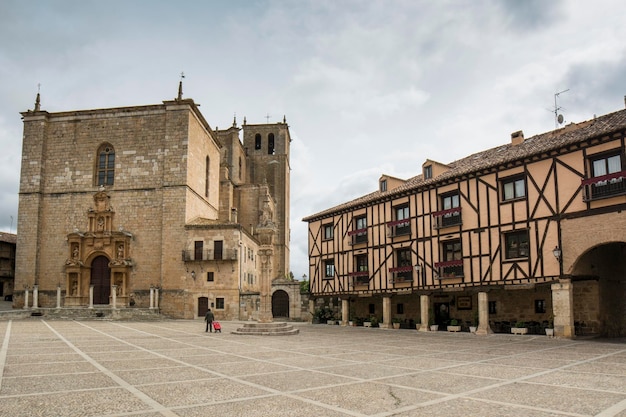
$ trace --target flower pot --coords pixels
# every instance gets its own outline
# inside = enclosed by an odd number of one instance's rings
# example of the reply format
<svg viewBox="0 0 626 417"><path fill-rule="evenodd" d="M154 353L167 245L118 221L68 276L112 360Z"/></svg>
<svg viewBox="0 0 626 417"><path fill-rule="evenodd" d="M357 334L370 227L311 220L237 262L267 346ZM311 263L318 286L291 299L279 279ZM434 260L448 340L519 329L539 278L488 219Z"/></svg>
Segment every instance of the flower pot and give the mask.
<svg viewBox="0 0 626 417"><path fill-rule="evenodd" d="M511 333L514 334L516 334L523 335L528 333L528 328L522 327L520 328L516 327L512 327L511 329Z"/></svg>
<svg viewBox="0 0 626 417"><path fill-rule="evenodd" d="M367 321L365 321L364 323L363 321L363 326L366 327L371 327L371 322Z"/></svg>
<svg viewBox="0 0 626 417"><path fill-rule="evenodd" d="M477 327L478 326L470 326L469 329L470 333L476 333Z"/></svg>
<svg viewBox="0 0 626 417"><path fill-rule="evenodd" d="M392 323L393 327L393 329L399 329L400 327L400 323Z"/></svg>
<svg viewBox="0 0 626 417"><path fill-rule="evenodd" d="M335 325L335 320L327 320L327 324L330 325Z"/></svg>
<svg viewBox="0 0 626 417"><path fill-rule="evenodd" d="M554 329L552 328L545 328L546 336L550 337L554 337Z"/></svg>
<svg viewBox="0 0 626 417"><path fill-rule="evenodd" d="M448 331L451 332L460 332L461 330L461 326L459 325L448 325L447 328Z"/></svg>
<svg viewBox="0 0 626 417"><path fill-rule="evenodd" d="M433 331L438 331L439 325L434 324L436 325L430 325L430 330Z"/></svg>

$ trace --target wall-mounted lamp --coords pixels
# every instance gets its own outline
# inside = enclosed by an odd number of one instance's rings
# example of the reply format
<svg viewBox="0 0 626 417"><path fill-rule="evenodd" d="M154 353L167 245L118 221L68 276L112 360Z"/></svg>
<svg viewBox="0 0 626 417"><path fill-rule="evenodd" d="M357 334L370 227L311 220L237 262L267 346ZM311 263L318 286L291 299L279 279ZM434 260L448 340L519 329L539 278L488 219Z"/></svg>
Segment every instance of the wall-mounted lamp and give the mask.
<svg viewBox="0 0 626 417"><path fill-rule="evenodd" d="M422 266L420 264L416 264L415 267L415 271L419 273L420 271L421 273L421 270Z"/></svg>
<svg viewBox="0 0 626 417"><path fill-rule="evenodd" d="M191 272L191 276L194 280L196 279L196 275L195 271L193 271Z"/></svg>
<svg viewBox="0 0 626 417"><path fill-rule="evenodd" d="M562 253L561 249L556 245L552 252L554 256L557 260L560 260L561 258Z"/></svg>

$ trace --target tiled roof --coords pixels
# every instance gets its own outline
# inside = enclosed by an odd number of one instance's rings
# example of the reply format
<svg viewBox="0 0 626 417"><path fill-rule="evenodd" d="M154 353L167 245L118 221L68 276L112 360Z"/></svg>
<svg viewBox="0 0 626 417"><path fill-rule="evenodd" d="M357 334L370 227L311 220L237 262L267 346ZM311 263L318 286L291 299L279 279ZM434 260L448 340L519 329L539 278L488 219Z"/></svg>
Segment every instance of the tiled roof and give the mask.
<svg viewBox="0 0 626 417"><path fill-rule="evenodd" d="M8 233L4 232L0 232L0 242L5 242L9 243L16 244L17 240L17 235L15 234Z"/></svg>
<svg viewBox="0 0 626 417"><path fill-rule="evenodd" d="M424 181L422 174L409 179L401 186L386 192L377 191L303 218L302 221L309 221L360 206L370 204L380 199L384 199L413 190L432 186L450 179L483 171L487 169L500 166L505 164L548 152L561 149L570 145L582 142L590 138L603 136L626 128L626 110L621 110L586 121L568 125L562 128L528 138L518 145L508 144L482 151L450 163L446 164L450 169L442 174Z"/></svg>

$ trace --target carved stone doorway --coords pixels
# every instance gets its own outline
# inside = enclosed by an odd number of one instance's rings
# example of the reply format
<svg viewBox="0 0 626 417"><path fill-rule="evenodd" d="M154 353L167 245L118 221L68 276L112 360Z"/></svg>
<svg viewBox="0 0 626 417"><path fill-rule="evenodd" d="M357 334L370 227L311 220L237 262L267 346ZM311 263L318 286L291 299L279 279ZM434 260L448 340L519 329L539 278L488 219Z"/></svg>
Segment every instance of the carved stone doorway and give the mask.
<svg viewBox="0 0 626 417"><path fill-rule="evenodd" d="M97 305L106 305L111 304L109 300L111 289L111 277L108 258L104 256L98 256L92 261L91 272L90 285L93 285L93 303Z"/></svg>
<svg viewBox="0 0 626 417"><path fill-rule="evenodd" d="M274 318L278 317L289 318L289 295L284 290L278 290L273 293L272 298L272 314Z"/></svg>

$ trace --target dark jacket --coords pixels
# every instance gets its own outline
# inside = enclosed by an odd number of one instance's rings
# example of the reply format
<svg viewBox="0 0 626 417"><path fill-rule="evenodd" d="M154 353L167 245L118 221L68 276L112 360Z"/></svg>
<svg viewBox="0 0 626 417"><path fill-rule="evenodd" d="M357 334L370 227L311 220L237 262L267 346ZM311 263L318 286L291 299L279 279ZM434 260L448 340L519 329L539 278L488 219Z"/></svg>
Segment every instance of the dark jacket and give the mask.
<svg viewBox="0 0 626 417"><path fill-rule="evenodd" d="M213 312L209 310L206 314L205 317L205 321L209 322L213 322L214 320L214 316Z"/></svg>

